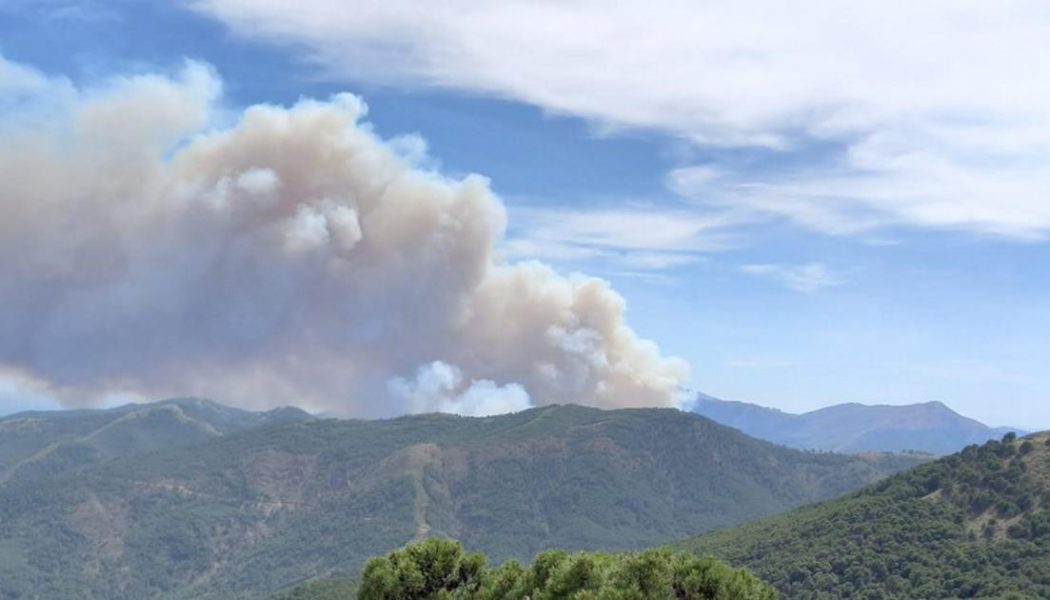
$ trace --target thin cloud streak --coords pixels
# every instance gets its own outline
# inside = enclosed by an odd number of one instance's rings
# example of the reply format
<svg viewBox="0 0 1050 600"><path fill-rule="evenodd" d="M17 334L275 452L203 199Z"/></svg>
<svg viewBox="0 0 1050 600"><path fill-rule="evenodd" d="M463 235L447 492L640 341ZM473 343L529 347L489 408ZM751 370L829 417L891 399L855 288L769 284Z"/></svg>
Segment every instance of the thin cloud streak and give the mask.
<svg viewBox="0 0 1050 600"><path fill-rule="evenodd" d="M732 221L728 214L705 214L695 211L636 206L627 206L622 208L586 208L576 209L554 208L515 208L511 210L513 226L502 250L511 258L531 258L564 262L597 264L605 268L647 271L662 271L704 262L707 253L729 249L735 241L728 229Z"/></svg>
<svg viewBox="0 0 1050 600"><path fill-rule="evenodd" d="M842 276L834 272L820 262L813 262L799 265L765 264L752 264L740 266L740 270L747 274L767 279L797 292L810 293L819 291L826 288L843 285L846 281Z"/></svg>

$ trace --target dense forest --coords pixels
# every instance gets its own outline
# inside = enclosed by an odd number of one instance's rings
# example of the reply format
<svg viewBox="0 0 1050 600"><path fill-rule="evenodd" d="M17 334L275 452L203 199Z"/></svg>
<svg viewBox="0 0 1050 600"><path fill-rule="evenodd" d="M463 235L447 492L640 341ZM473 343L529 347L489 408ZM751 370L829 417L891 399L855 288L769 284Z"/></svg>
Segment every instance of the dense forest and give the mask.
<svg viewBox="0 0 1050 600"><path fill-rule="evenodd" d="M681 548L715 555L737 565L747 566L790 599L847 598L881 599L888 598L1050 598L1050 435L1043 434L1020 439L1009 433L1002 440L969 446L962 452L887 479L846 497L696 538L680 544Z"/></svg>

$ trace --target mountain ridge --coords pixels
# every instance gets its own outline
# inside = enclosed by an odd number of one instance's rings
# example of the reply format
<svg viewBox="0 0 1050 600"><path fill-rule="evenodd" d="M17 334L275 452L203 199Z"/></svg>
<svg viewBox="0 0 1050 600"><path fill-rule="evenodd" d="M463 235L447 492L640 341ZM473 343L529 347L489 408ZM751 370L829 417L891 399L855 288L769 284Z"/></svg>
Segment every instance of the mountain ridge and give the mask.
<svg viewBox="0 0 1050 600"><path fill-rule="evenodd" d="M692 411L739 430L751 436L799 449L810 449L849 453L872 451L894 452L915 451L944 455L960 450L967 445L998 438L1008 432L1027 433L1015 428L994 428L959 414L940 401L903 405L844 403L796 414L745 402L725 400L698 393Z"/></svg>
<svg viewBox="0 0 1050 600"><path fill-rule="evenodd" d="M426 536L454 537L496 559L527 558L544 548L607 550L640 548L841 494L924 460L883 454L864 457L795 451L752 438L700 416L671 409L626 409L609 411L564 404L484 418L434 414L378 420L306 420L241 431L162 451L129 454L48 476L15 479L0 488L0 593L16 594L31 590L62 598L252 598L315 577L355 574L364 559Z"/></svg>
<svg viewBox="0 0 1050 600"><path fill-rule="evenodd" d="M66 411L25 411L0 418L0 486L19 476L53 475L68 469L80 468L116 457L200 443L208 439L252 428L286 422L313 419L308 413L292 406L257 412L229 407L210 400L195 398L173 398L153 403L129 404L107 409L78 409Z"/></svg>

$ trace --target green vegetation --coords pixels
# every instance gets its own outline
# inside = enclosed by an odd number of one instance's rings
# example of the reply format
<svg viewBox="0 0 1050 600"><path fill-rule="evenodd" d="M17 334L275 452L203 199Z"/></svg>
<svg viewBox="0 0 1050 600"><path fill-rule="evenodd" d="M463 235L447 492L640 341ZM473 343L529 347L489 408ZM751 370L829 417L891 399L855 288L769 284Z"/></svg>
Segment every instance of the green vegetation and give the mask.
<svg viewBox="0 0 1050 600"><path fill-rule="evenodd" d="M316 577L339 579L359 572L366 558L427 537L453 537L497 560L528 560L544 548L614 551L639 549L845 493L915 463L914 457L857 457L799 452L759 441L695 415L667 409L604 411L573 406L554 406L489 418L425 415L378 421L307 421L281 424L210 437L194 445L119 455L48 475L16 477L0 487L0 598L255 598Z"/></svg>
<svg viewBox="0 0 1050 600"><path fill-rule="evenodd" d="M620 554L548 551L537 556L531 567L527 568L512 560L490 569L482 553L465 553L458 542L430 539L370 560L365 568L356 597L360 600L519 600L526 597L535 600L589 599L616 600L774 600L775 590L746 571L731 568L713 559L662 549ZM315 588L308 584L282 596L282 600L330 600L352 598L347 588L332 594L333 587Z"/></svg>
<svg viewBox="0 0 1050 600"><path fill-rule="evenodd" d="M785 598L811 599L824 598L1050 598L1050 435L1044 434L1021 440L1008 433L1002 441L970 446L962 452L893 477L846 497L690 540L679 546L752 568L756 574L777 587Z"/></svg>
<svg viewBox="0 0 1050 600"><path fill-rule="evenodd" d="M230 408L208 400L187 398L168 400L151 404L130 404L113 409L25 412L0 418L0 486L13 479L52 476L94 465L111 458L197 445L226 434L274 424L311 420L312 416L301 410L287 407L264 412L254 412Z"/></svg>

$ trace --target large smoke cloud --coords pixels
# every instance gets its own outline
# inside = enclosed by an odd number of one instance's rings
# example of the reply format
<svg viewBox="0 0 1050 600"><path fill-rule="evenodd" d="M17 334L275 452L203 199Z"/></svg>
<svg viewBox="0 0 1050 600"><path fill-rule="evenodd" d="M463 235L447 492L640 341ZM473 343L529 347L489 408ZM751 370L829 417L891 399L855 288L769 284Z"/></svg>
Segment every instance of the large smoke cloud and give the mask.
<svg viewBox="0 0 1050 600"><path fill-rule="evenodd" d="M355 96L341 95L325 102L303 100L293 107L254 106L235 116L220 107L221 85L209 68L191 64L175 77L141 76L113 81L98 89L85 90L0 60L0 190L0 368L75 405L117 392L156 396L195 393L254 408L292 402L315 409L367 416L440 409L479 413L556 402L577 402L609 407L673 404L687 367L636 336L624 323L624 300L599 279L563 276L537 262L506 264L497 253L505 225L505 210L480 176L453 181L419 167L361 122L365 107Z"/></svg>

